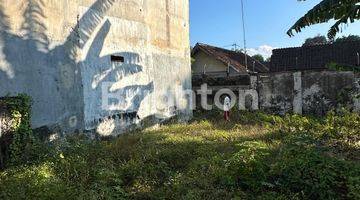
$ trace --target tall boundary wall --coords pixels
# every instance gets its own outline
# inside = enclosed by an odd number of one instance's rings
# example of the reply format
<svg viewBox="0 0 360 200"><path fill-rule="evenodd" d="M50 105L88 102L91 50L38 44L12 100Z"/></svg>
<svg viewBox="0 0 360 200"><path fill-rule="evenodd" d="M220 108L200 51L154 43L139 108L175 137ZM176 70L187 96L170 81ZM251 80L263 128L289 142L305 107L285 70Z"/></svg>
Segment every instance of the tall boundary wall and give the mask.
<svg viewBox="0 0 360 200"><path fill-rule="evenodd" d="M300 114L323 115L332 109L344 107L353 111L360 112L360 74L352 72L341 72L326 70L314 70L310 71L280 72L272 73L268 73L229 78L216 78L218 79L203 77L201 78L193 77L193 90L198 90L202 84L207 84L207 89L213 91L208 97L208 103L213 104L215 93L222 89L230 89L237 97L238 109L243 110L261 110L282 115L291 112ZM197 107L200 107L199 94L197 99Z"/></svg>
<svg viewBox="0 0 360 200"><path fill-rule="evenodd" d="M289 112L293 112L299 114L305 114L322 115L334 108L345 107L354 111L360 111L359 97L360 91L360 75L352 72L344 72L326 71L309 71L287 72L263 74L256 77L257 81L256 87L254 89L258 92L259 100L259 109L282 114Z"/></svg>

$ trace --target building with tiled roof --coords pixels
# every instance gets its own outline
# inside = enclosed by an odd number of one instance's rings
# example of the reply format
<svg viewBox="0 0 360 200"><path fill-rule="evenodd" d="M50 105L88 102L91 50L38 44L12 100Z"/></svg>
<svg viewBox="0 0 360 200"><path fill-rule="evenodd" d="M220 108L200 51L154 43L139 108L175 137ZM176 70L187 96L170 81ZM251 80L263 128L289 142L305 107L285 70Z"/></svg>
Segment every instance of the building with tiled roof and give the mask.
<svg viewBox="0 0 360 200"><path fill-rule="evenodd" d="M191 54L193 59L192 68L193 74L212 74L227 73L231 75L234 74L246 74L254 72L264 73L270 70L262 63L256 60L249 56L247 58L248 67L246 69L245 60L245 54L241 52L229 50L205 44L198 43L193 49Z"/></svg>

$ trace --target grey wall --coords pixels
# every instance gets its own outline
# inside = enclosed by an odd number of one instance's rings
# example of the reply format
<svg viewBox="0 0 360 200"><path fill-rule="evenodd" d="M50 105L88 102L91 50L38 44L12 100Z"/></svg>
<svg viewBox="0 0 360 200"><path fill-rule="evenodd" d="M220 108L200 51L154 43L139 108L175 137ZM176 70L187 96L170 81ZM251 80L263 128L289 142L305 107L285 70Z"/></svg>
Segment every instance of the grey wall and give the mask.
<svg viewBox="0 0 360 200"><path fill-rule="evenodd" d="M0 0L0 96L14 96L20 93L27 94L33 98L32 113L32 128L46 126L66 132L96 129L104 135L120 133L133 124L141 125L141 121L150 118L167 118L179 113L185 118L191 117L186 98L180 95L173 105L163 105L163 99L169 96L176 96L191 88L190 48L189 41L189 8L187 0L129 0L125 1L117 0L16 0ZM104 88L116 96L116 109L103 109ZM111 62L111 55L124 57L124 63Z"/></svg>
<svg viewBox="0 0 360 200"><path fill-rule="evenodd" d="M246 76L222 77L200 76L193 76L193 90L199 90L202 84L207 84L208 89L214 93L208 96L208 103L213 102L214 94L221 89L231 89L237 96L237 101L240 110L260 110L283 115L290 112L301 114L323 115L330 110L345 107L354 111L360 112L360 77L360 73L346 72L341 72L322 70L324 71L308 71L286 72L270 73L254 75L246 78ZM197 99L198 108L201 108L199 95Z"/></svg>
<svg viewBox="0 0 360 200"><path fill-rule="evenodd" d="M303 72L292 72L272 73L260 75L258 78L257 90L259 94L260 103L260 109L266 110L281 114L288 112L293 112L301 114L309 114L322 115L332 109L339 107L347 107L354 110L359 110L358 98L356 98L360 91L358 75L351 72L319 71L305 71Z"/></svg>
<svg viewBox="0 0 360 200"><path fill-rule="evenodd" d="M0 25L1 32L0 37L0 96L15 96L20 93L28 94L33 99L32 110L32 125L35 128L47 125L52 126L57 125L65 129L78 129L83 127L83 96L81 80L81 72L78 67L76 59L78 53L75 33L72 32L65 38L63 43L59 44L56 40L52 41L46 34L47 29L45 23L46 19L43 8L45 5L40 1L17 1L16 4L12 2L1 0L0 9L1 20ZM21 21L16 17L11 15L13 12L22 13L23 17ZM23 6L25 10L10 10L16 6L14 5ZM70 119L77 120L70 128L69 121ZM89 17L84 17L82 22L89 20ZM17 31L12 30L20 23ZM97 7L103 6L98 3Z"/></svg>
<svg viewBox="0 0 360 200"><path fill-rule="evenodd" d="M270 74L264 74L263 76L259 76L258 86L257 90L259 94L259 100L260 108L271 112L275 112L284 113L292 109L292 105L294 98L294 82L293 73L287 72L288 73Z"/></svg>

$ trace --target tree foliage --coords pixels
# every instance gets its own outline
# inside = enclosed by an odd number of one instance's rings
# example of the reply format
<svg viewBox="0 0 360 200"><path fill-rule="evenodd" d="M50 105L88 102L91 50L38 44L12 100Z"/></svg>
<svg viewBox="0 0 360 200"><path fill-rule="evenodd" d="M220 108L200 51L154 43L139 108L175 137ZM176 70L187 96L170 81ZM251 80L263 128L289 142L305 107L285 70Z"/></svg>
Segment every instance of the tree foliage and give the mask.
<svg viewBox="0 0 360 200"><path fill-rule="evenodd" d="M360 41L360 36L356 35L348 35L350 36L345 36L338 38L333 42L335 43L345 42Z"/></svg>
<svg viewBox="0 0 360 200"><path fill-rule="evenodd" d="M287 33L289 36L293 36L294 32L298 33L306 27L311 25L329 22L331 20L336 20L335 24L332 25L327 34L330 39L334 39L337 33L341 30L341 26L348 23L352 23L360 19L360 0L322 0L321 2L309 11L302 17L289 29ZM304 0L297 0L300 1L306 1Z"/></svg>
<svg viewBox="0 0 360 200"><path fill-rule="evenodd" d="M316 36L312 38L307 38L304 43L303 46L310 46L321 45L328 44L329 42L325 36L317 35L319 36Z"/></svg>
<svg viewBox="0 0 360 200"><path fill-rule="evenodd" d="M259 62L264 62L265 61L264 57L260 54L257 54L251 57L254 58L256 60L261 61Z"/></svg>
<svg viewBox="0 0 360 200"><path fill-rule="evenodd" d="M304 43L303 46L312 46L328 44L334 44L338 43L347 42L360 41L360 36L356 35L352 35L344 36L338 38L334 40L328 40L326 36L318 35L316 36L311 38L307 38Z"/></svg>

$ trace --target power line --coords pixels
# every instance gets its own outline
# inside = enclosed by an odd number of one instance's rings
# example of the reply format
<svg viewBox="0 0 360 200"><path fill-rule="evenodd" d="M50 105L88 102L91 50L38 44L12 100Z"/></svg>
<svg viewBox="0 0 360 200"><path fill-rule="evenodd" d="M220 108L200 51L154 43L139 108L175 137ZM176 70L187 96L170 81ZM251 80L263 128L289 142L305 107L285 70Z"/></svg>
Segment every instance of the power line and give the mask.
<svg viewBox="0 0 360 200"><path fill-rule="evenodd" d="M232 45L235 51L240 50L241 49L240 45L238 45L235 43ZM238 49L238 47L239 47L239 48Z"/></svg>
<svg viewBox="0 0 360 200"><path fill-rule="evenodd" d="M236 43L233 44L222 46L223 48L232 47L233 47L233 50L238 51L238 50L242 50L240 45L239 45Z"/></svg>

